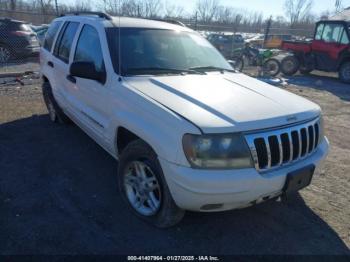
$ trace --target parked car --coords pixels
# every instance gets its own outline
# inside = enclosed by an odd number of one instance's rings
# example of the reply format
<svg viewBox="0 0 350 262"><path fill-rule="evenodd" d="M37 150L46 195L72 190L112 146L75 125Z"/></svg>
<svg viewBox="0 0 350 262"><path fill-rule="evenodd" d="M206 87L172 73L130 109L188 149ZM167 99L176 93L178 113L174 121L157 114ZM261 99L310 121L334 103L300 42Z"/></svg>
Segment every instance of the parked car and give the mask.
<svg viewBox="0 0 350 262"><path fill-rule="evenodd" d="M49 27L49 25L42 25L40 26L31 26L32 30L35 32L38 39L40 45L42 45L45 37L45 35Z"/></svg>
<svg viewBox="0 0 350 262"><path fill-rule="evenodd" d="M114 18L103 13L89 12L63 16L55 19L48 30L41 52L41 73L43 81L43 96L52 122L68 123L71 119L119 162L117 176L121 197L133 213L148 222L160 227L168 227L180 222L186 210L206 212L221 211L246 207L295 192L309 185L316 168L326 156L328 149L328 141L323 132L322 115L319 106L299 96L267 84L233 70L223 56L205 39L189 28L163 22L126 17Z"/></svg>
<svg viewBox="0 0 350 262"><path fill-rule="evenodd" d="M317 70L329 72L338 72L340 80L346 83L350 83L350 34L349 30L350 22L346 21L335 21L328 20L324 21L321 21L316 24L316 28L313 41L284 41L282 45L283 49L292 53L292 54L281 61L281 71L286 75L294 75L298 70L303 74L307 74L314 70Z"/></svg>
<svg viewBox="0 0 350 262"><path fill-rule="evenodd" d="M0 63L8 62L12 59L31 56L39 54L39 43L35 33L32 30L28 24L22 21L19 21L6 18L0 18Z"/></svg>
<svg viewBox="0 0 350 262"><path fill-rule="evenodd" d="M219 50L223 56L229 59L232 57L232 54L235 49L242 48L244 47L244 40L241 34L212 34L208 36L208 38L209 42Z"/></svg>

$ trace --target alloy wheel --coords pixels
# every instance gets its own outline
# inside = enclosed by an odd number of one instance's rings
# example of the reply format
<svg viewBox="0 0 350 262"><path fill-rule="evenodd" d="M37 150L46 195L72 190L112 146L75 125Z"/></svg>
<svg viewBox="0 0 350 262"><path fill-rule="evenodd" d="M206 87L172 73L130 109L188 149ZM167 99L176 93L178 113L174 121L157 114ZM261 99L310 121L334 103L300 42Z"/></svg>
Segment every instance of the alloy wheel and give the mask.
<svg viewBox="0 0 350 262"><path fill-rule="evenodd" d="M146 163L139 161L132 161L127 167L123 175L124 177L124 187L127 198L132 207L140 214L146 216L150 216L155 215L160 208L161 202L161 189L158 180L156 176L152 170Z"/></svg>

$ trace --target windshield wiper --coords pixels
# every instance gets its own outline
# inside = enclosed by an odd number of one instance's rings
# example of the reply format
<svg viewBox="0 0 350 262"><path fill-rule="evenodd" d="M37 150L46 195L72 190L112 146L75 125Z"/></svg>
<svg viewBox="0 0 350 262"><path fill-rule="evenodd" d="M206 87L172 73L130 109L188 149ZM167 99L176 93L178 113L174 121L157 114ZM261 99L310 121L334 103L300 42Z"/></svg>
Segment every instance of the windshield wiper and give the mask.
<svg viewBox="0 0 350 262"><path fill-rule="evenodd" d="M171 68L153 67L146 67L142 68L128 68L126 71L126 75L130 75L145 74L174 74L172 73L179 74L200 74L202 75L206 73L204 72L198 71L194 69L181 69Z"/></svg>
<svg viewBox="0 0 350 262"><path fill-rule="evenodd" d="M192 67L188 69L190 70L194 70L198 71L196 70L207 71L215 71L226 72L224 71L229 72L237 72L233 69L230 69L224 68L213 66L202 66L200 67Z"/></svg>

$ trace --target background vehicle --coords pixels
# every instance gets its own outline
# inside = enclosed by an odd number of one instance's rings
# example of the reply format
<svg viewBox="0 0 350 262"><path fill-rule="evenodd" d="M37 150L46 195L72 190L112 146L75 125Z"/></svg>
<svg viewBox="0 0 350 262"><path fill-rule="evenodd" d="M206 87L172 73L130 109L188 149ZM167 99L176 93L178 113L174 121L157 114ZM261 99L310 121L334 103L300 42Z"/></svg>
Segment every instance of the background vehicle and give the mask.
<svg viewBox="0 0 350 262"><path fill-rule="evenodd" d="M49 25L43 25L41 26L31 26L32 30L35 32L38 39L40 45L42 46L45 36L46 33L49 27Z"/></svg>
<svg viewBox="0 0 350 262"><path fill-rule="evenodd" d="M250 44L251 47L260 48L276 49L281 48L283 41L288 41L292 39L292 36L288 34L270 34L268 35L264 46L265 37L266 36L262 34L247 40L246 42Z"/></svg>
<svg viewBox="0 0 350 262"><path fill-rule="evenodd" d="M29 25L22 21L12 20L13 19L2 18L0 21L0 62L7 62L14 58L23 57L27 57L33 55L39 54L39 43L36 35Z"/></svg>
<svg viewBox="0 0 350 262"><path fill-rule="evenodd" d="M244 46L244 40L241 34L229 34L231 35L225 34L210 34L207 39L210 43L218 49L225 58L230 59L232 56L234 50L238 48L243 48Z"/></svg>
<svg viewBox="0 0 350 262"><path fill-rule="evenodd" d="M249 66L257 66L262 67L262 74L265 76L271 76L273 77L279 74L280 70L280 63L278 59L274 58L279 52L274 52L268 49L261 49L253 48L247 43L243 49L236 49L233 54L232 58L230 59L230 63L235 70L242 71L245 65L245 60Z"/></svg>
<svg viewBox="0 0 350 262"><path fill-rule="evenodd" d="M283 41L288 41L292 40L292 36L288 34L269 34L266 41L264 48L274 49L278 49L281 48Z"/></svg>
<svg viewBox="0 0 350 262"><path fill-rule="evenodd" d="M304 74L310 73L312 70L316 70L339 73L339 77L343 82L350 83L350 54L349 29L350 23L345 21L334 21L329 20L325 21L321 21L316 24L316 28L313 41L284 41L282 45L283 49L291 52L291 55L285 58L281 63L281 71L286 75L292 75L299 71Z"/></svg>

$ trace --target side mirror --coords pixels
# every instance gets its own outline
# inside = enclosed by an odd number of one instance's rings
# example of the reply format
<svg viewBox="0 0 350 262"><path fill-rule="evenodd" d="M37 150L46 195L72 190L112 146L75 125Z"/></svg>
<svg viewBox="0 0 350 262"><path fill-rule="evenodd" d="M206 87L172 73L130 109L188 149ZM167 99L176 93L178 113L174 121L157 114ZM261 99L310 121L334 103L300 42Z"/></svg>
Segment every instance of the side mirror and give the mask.
<svg viewBox="0 0 350 262"><path fill-rule="evenodd" d="M95 65L91 62L73 62L70 67L70 75L73 76L88 79L95 80L99 82L104 83L106 79L106 73L104 72L99 72L96 70Z"/></svg>

